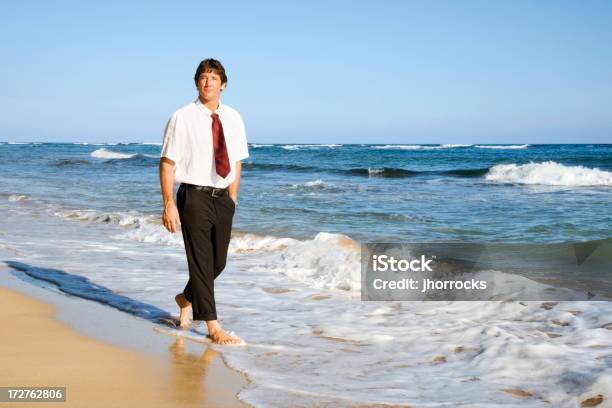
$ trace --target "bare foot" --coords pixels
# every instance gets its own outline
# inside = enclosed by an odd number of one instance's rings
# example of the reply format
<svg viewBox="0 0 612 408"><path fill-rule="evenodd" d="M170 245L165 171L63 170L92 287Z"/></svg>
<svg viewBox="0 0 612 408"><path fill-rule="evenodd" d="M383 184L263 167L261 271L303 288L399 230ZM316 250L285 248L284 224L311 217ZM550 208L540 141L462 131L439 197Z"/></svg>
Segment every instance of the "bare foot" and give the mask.
<svg viewBox="0 0 612 408"><path fill-rule="evenodd" d="M179 328L186 328L190 326L190 320L189 313L191 304L186 298L183 293L181 293L175 296L175 300L180 309Z"/></svg>
<svg viewBox="0 0 612 408"><path fill-rule="evenodd" d="M209 337L211 338L214 343L226 345L231 344L238 344L242 341L241 340L233 336L232 336L223 330L221 329L220 329L213 332L209 333Z"/></svg>

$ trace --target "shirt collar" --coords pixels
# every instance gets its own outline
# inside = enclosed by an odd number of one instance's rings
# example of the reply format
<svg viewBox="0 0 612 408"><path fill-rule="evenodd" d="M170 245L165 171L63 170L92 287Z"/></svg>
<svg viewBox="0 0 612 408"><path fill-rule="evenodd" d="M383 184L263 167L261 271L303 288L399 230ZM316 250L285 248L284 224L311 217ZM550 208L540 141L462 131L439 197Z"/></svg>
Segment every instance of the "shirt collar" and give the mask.
<svg viewBox="0 0 612 408"><path fill-rule="evenodd" d="M210 116L214 111L218 114L220 114L223 109L223 105L221 101L219 101L219 105L217 109L213 111L203 104L198 97L195 101L195 104L208 115Z"/></svg>

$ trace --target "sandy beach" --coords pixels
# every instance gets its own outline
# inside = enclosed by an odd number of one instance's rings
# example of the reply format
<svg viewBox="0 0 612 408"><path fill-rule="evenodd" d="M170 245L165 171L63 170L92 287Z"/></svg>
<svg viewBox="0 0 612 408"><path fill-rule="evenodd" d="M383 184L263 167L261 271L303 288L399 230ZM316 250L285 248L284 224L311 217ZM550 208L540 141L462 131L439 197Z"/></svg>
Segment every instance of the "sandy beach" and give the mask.
<svg viewBox="0 0 612 408"><path fill-rule="evenodd" d="M35 297L46 296L55 300L63 296L18 280L5 268L0 270L2 276L1 285L13 288L0 287L0 322L6 330L0 340L0 352L3 368L0 372L0 385L15 387L40 387L45 386L66 387L67 400L63 405L71 407L104 407L127 406L168 407L247 407L234 396L247 382L244 378L224 365L219 354L206 345L155 333L143 332L141 327L136 328L140 335L133 336L135 330L130 331L131 347L127 346L127 339L116 336L116 344L126 344L122 347L83 334L61 320L70 319L73 312L63 309L78 304L84 315L93 311L80 299L69 299L62 307L24 295L23 290L31 290ZM104 321L106 336L113 337L109 316L121 312L111 311L107 313L95 313L96 318ZM144 345L138 341L147 337L155 339ZM57 405L57 403L37 403L37 406ZM140 346L148 352L134 351ZM118 321L122 331L125 322Z"/></svg>

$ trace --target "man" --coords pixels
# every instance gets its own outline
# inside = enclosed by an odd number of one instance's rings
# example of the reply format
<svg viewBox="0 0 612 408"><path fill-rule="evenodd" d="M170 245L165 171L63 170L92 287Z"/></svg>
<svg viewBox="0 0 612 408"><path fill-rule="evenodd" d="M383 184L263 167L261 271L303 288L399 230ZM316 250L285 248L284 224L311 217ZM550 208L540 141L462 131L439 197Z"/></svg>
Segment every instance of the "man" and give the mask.
<svg viewBox="0 0 612 408"><path fill-rule="evenodd" d="M217 320L214 292L214 280L225 267L233 217L236 208L242 160L249 156L243 120L238 112L220 102L220 94L228 83L224 68L218 60L205 59L198 66L194 79L199 94L197 100L175 111L166 126L160 157L160 181L164 205L163 224L168 231L175 233L180 224L184 242L189 272L189 279L182 293L176 295L175 299L180 309L180 328L186 328L190 325L189 310L193 311L193 319L206 321L210 338L217 344L235 344L241 341L223 330ZM176 205L173 199L174 180L181 183L176 196Z"/></svg>

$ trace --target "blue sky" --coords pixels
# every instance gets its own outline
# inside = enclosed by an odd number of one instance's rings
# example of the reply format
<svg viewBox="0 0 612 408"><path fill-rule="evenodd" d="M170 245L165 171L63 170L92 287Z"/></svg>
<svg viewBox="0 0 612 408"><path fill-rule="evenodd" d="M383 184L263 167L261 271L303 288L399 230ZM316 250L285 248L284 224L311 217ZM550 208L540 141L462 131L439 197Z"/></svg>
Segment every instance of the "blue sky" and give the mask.
<svg viewBox="0 0 612 408"><path fill-rule="evenodd" d="M243 113L250 143L612 143L612 1L539 1L455 1L213 2L3 2L0 6L1 55L0 140L17 141L161 142L163 127L173 111L197 98L192 77L199 61L210 56L223 61L230 80L221 100Z"/></svg>

